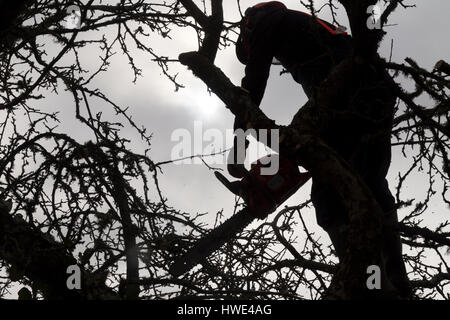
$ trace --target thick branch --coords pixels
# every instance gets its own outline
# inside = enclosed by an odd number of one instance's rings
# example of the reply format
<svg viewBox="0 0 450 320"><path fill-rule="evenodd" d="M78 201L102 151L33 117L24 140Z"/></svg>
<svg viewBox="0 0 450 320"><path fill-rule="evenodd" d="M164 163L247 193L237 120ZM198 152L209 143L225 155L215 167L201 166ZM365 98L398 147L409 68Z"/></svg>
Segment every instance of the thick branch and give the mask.
<svg viewBox="0 0 450 320"><path fill-rule="evenodd" d="M202 54L206 56L209 60L213 62L216 56L220 41L220 35L222 30L223 22L223 13L222 0L211 0L212 10L212 14L210 18L210 26L204 30L205 32L205 37L203 41L202 46L199 51Z"/></svg>
<svg viewBox="0 0 450 320"><path fill-rule="evenodd" d="M450 281L450 273L439 273L432 277L431 279L427 280L426 279L422 280L415 280L411 281L411 285L416 288L433 288L439 285L441 282L446 281Z"/></svg>
<svg viewBox="0 0 450 320"><path fill-rule="evenodd" d="M375 28L369 30L367 23L371 16L368 10L371 6L376 4L378 0L361 0L357 1L345 0L340 0L346 10L352 33L352 37L354 42L355 54L365 59L372 60L376 57L379 44L384 34L383 30Z"/></svg>
<svg viewBox="0 0 450 320"><path fill-rule="evenodd" d="M191 15L195 20L203 29L207 29L209 26L209 22L208 18L198 7L192 0L180 0L181 3L184 7L189 15Z"/></svg>
<svg viewBox="0 0 450 320"><path fill-rule="evenodd" d="M442 245L450 246L450 235L446 234L441 234L437 232L428 229L415 226L408 226L403 224L399 224L398 226L401 233L402 232L405 236L412 237L420 236L422 237L427 241L431 241L439 244Z"/></svg>
<svg viewBox="0 0 450 320"><path fill-rule="evenodd" d="M247 122L249 126L255 129L273 129L277 128L274 121L268 118L256 105L252 103L250 96L232 83L229 79L220 69L213 65L211 61L197 52L188 52L179 55L179 60L182 64L188 66L196 76L200 78L221 100L225 102L228 109L243 122Z"/></svg>
<svg viewBox="0 0 450 320"><path fill-rule="evenodd" d="M138 299L140 291L138 282L139 280L139 267L138 248L136 244L136 228L133 224L131 216L131 211L128 202L128 196L125 187L126 187L126 183L118 167L118 163L114 157L114 163L110 164L107 157L100 148L92 144L88 144L89 147L93 156L99 159L99 162L103 162L108 173L108 177L111 181L112 185L112 195L118 207L123 227L123 234L127 269L126 288L126 298L135 300Z"/></svg>
<svg viewBox="0 0 450 320"><path fill-rule="evenodd" d="M90 281L96 276L87 272L83 272L81 290L68 290L66 282L69 275L66 272L68 266L77 264L76 260L67 250L63 245L51 239L50 235L44 235L41 231L37 230L20 218L11 216L3 205L0 209L0 258L10 264L14 275L19 279L23 277L30 279L33 283L42 293L46 299L74 299L78 300L91 299L116 299L119 297L114 292L103 283L99 283L96 281Z"/></svg>

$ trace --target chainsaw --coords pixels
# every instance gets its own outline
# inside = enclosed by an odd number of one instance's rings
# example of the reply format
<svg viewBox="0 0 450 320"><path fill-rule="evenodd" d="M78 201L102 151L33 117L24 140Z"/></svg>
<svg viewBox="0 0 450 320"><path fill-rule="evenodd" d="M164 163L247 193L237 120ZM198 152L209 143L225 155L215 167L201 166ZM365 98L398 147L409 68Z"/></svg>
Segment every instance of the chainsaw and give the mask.
<svg viewBox="0 0 450 320"><path fill-rule="evenodd" d="M290 197L303 185L309 180L310 176L309 172L300 172L297 165L287 157L283 157L276 154L271 154L260 159L251 165L251 169L246 172L241 180L231 182L224 175L215 170L215 177L229 190L234 194L243 198L245 204L244 208L220 225L211 231L197 242L194 246L183 255L177 259L169 269L170 275L177 277L188 271L198 264L202 263L207 257L231 239L239 232L256 219L264 219ZM269 165L273 161L278 161L279 165L278 170L275 174L269 175L265 175L263 169Z"/></svg>

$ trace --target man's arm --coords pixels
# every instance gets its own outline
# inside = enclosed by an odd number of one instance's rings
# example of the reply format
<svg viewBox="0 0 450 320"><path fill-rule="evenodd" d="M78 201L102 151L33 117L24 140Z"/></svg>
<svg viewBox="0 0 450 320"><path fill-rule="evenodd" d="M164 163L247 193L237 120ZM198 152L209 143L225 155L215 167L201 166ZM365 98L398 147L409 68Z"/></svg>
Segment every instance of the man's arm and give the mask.
<svg viewBox="0 0 450 320"><path fill-rule="evenodd" d="M255 104L259 106L263 98L266 87L268 76L269 78L271 64L274 56L273 50L270 45L270 38L265 40L262 34L258 38L254 39L250 45L250 54L248 62L245 69L245 76L242 80L241 86L249 91L250 96Z"/></svg>

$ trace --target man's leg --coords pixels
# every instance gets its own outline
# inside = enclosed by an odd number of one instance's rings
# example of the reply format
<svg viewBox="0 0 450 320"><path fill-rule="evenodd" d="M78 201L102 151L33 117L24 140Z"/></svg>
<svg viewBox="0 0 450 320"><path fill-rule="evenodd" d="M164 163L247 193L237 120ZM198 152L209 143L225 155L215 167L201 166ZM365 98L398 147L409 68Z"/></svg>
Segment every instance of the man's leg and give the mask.
<svg viewBox="0 0 450 320"><path fill-rule="evenodd" d="M409 298L412 294L411 288L404 263L402 253L402 247L400 235L397 228L398 220L395 199L391 193L386 176L390 166L391 158L391 150L390 139L386 137L385 141L375 144L366 147L366 156L364 172L364 178L366 183L373 193L383 212L383 239L382 254L387 275L390 281L398 291L402 297Z"/></svg>
<svg viewBox="0 0 450 320"><path fill-rule="evenodd" d="M411 289L402 256L402 247L399 234L394 227L397 222L397 214L395 208L395 202L389 190L387 181L385 179L379 183L370 185L371 189L384 212L383 223L383 237L382 250L383 266L380 266L385 272L387 279L383 277L383 286L389 291L396 289L403 299L411 297ZM317 222L328 234L338 257L342 262L346 254L347 246L347 237L349 228L347 213L334 192L327 187L313 181L311 196L316 212Z"/></svg>
<svg viewBox="0 0 450 320"><path fill-rule="evenodd" d="M343 206L333 190L326 186L313 180L311 192L311 199L315 209L317 224L328 233L329 236L339 260L342 261L345 255L347 244L348 217Z"/></svg>
<svg viewBox="0 0 450 320"><path fill-rule="evenodd" d="M395 206L395 200L390 191L388 186L388 182L385 180L377 184L372 188L377 200L382 208L384 213L383 220L383 249L382 253L387 275L390 281L395 287L403 298L410 298L412 295L412 289L407 274L402 254L402 245L400 235L396 226L398 222L397 212Z"/></svg>

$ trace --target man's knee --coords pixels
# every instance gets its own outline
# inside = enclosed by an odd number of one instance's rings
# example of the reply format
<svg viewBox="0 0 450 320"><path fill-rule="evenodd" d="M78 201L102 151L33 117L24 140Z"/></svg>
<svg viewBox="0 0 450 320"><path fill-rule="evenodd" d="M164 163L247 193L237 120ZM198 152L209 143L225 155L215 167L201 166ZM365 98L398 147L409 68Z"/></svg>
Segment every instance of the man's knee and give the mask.
<svg viewBox="0 0 450 320"><path fill-rule="evenodd" d="M345 209L341 201L336 193L333 189L327 186L317 182L313 181L311 192L311 200L314 206L316 215L317 224L327 231L328 227L332 225L342 224L348 222L348 217Z"/></svg>

